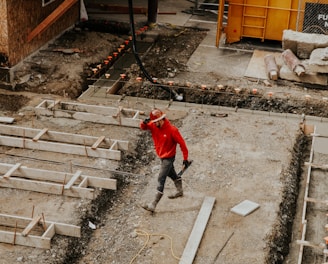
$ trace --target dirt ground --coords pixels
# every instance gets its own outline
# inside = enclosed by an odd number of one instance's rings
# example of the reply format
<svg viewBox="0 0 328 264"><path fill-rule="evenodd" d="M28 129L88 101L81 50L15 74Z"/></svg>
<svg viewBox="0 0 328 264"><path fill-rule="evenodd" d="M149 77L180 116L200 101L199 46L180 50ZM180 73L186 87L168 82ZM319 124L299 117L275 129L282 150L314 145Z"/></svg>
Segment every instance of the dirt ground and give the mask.
<svg viewBox="0 0 328 264"><path fill-rule="evenodd" d="M164 100L156 105L164 110L185 137L193 164L183 176L185 196L176 200L168 200L166 195L175 190L172 182L167 182L164 196L153 216L139 207L141 203L152 199L155 190L159 161L154 154L151 137L138 129L53 118L35 117L34 108L43 99L48 98L73 101L86 89L94 67L121 45L128 35L88 31L83 28L76 28L26 60L16 71L16 83L14 91L1 90L0 103L0 115L15 117L15 125L97 136L105 135L117 139L128 140L131 144L130 150L123 154L123 161L117 162L100 159L6 147L1 146L0 156L3 163L22 163L26 166L61 171L75 171L81 168L85 174L100 177L112 177L118 180L118 191L97 190L97 198L92 201L6 188L2 188L0 198L0 213L24 216L43 212L48 220L81 226L83 236L78 239L56 235L49 250L38 249L8 244L0 244L1 263L144 263L178 263L205 196L215 197L216 202L194 262L198 264L217 263L231 264L240 263L282 263L287 255L297 203L298 187L309 142L299 130L300 114L323 117L328 117L328 106L320 99L327 94L325 90L306 90L312 97L311 101L304 100L304 87L289 83L277 83L275 88L287 91L289 96L269 98L265 91L269 88L259 83L252 83L252 87L259 87L265 93L254 95L249 92L249 80L227 78L209 73L189 73L186 63L205 35L206 30L165 27L156 29L160 32L159 38L143 61L148 72L161 80L171 78L179 82L179 92L183 92L185 101L168 107L170 96L164 91L154 94L152 86L146 83L127 82L119 94L149 98L157 97ZM244 200L250 200L259 204L260 208L246 217L232 213L230 209ZM128 77L133 80L142 74L136 64L127 69ZM148 101L132 105L148 112L154 105ZM205 78L214 85L205 89L200 88ZM176 160L176 169L179 170L182 157L179 151ZM186 83L191 79L196 86L182 88ZM96 226L95 230L89 227L90 222ZM297 263L295 258L288 263ZM235 88L241 89L237 95ZM123 173L113 173L114 169Z"/></svg>

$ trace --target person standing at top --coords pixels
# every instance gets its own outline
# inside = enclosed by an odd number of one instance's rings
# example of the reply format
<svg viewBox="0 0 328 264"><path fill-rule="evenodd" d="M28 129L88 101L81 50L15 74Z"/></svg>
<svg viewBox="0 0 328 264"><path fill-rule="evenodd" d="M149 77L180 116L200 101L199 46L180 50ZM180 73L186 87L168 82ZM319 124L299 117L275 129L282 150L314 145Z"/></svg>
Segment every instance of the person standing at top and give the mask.
<svg viewBox="0 0 328 264"><path fill-rule="evenodd" d="M191 164L188 160L188 149L184 139L177 128L171 124L164 113L159 108L155 108L150 112L150 117L140 122L140 129L150 131L152 136L156 153L161 161L161 166L158 178L158 182L157 191L154 200L141 206L146 210L154 212L157 205L163 195L164 187L167 177L170 177L174 182L177 192L167 197L171 199L177 198L183 196L182 178L175 172L174 164L177 144L179 144L183 157L183 165L185 169Z"/></svg>

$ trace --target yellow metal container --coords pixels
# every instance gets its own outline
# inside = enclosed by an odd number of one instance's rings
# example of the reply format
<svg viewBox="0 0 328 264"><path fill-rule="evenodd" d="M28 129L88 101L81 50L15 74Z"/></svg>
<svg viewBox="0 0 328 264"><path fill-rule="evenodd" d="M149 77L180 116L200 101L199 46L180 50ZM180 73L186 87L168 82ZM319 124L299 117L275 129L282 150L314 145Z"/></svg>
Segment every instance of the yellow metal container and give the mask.
<svg viewBox="0 0 328 264"><path fill-rule="evenodd" d="M228 21L225 29L226 37L226 41L229 43L238 42L244 37L257 38L263 40L275 40L282 41L283 30L288 29L296 30L296 23L299 12L299 1L297 0L229 0L228 17Z"/></svg>

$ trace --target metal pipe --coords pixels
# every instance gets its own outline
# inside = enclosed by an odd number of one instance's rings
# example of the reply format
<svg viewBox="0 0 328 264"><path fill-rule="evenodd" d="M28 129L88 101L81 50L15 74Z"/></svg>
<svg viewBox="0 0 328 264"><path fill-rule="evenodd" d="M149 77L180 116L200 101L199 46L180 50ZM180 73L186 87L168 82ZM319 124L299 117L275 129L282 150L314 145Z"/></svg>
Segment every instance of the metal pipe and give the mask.
<svg viewBox="0 0 328 264"><path fill-rule="evenodd" d="M148 0L148 24L156 23L157 19L158 2L158 0Z"/></svg>

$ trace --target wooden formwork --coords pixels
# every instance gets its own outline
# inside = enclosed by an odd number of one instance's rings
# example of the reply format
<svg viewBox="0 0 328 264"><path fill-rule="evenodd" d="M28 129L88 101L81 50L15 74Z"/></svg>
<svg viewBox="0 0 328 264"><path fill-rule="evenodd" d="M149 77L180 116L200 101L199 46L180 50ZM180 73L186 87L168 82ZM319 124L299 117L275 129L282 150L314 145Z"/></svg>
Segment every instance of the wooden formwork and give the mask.
<svg viewBox="0 0 328 264"><path fill-rule="evenodd" d="M74 174L68 173L30 168L23 166L19 163L15 164L10 164L0 163L0 187L14 188L44 193L93 199L95 195L94 188L99 188L117 190L117 183L115 179L102 178L83 175L81 171L76 171Z"/></svg>
<svg viewBox="0 0 328 264"><path fill-rule="evenodd" d="M328 165L324 164L317 164L313 162L315 152L314 150L315 142L317 137L322 137L328 140L328 137L321 135L317 134L315 126L312 134L311 132L312 140L312 144L310 152L309 161L304 164L307 168L307 174L305 188L303 204L302 217L301 222L302 220L301 239L296 241L298 245L300 245L299 253L298 258L298 264L302 264L303 257L304 247L311 247L322 252L323 256L323 262L326 263L328 257L328 253L327 246L328 239L323 237L321 242L315 242L306 240L306 236L308 231L308 225L310 224L306 216L307 212L308 203L319 203L328 205L328 199L319 199L311 197L309 191L311 184L312 169L320 169L324 170L328 169ZM326 224L321 228L328 230L328 225ZM322 242L326 239L326 244Z"/></svg>
<svg viewBox="0 0 328 264"><path fill-rule="evenodd" d="M46 221L43 214L32 218L15 216L12 215L0 214L0 228L7 230L0 230L0 243L6 243L16 245L20 245L41 248L46 249L50 249L51 244L51 240L55 234L76 237L81 237L81 228L77 226L49 221Z"/></svg>
<svg viewBox="0 0 328 264"><path fill-rule="evenodd" d="M39 105L35 107L35 111L36 115L41 116L45 116L67 118L97 123L105 124L109 124L132 127L139 127L140 121L141 121L140 116L145 113L142 111L120 107L109 107L94 105L90 105L77 103L65 102L61 102L57 100L43 100Z"/></svg>
<svg viewBox="0 0 328 264"><path fill-rule="evenodd" d="M28 149L48 151L60 153L72 154L117 160L121 160L121 150L128 150L129 142L120 140L106 138L106 136L96 137L85 135L66 133L53 131L49 131L47 128L41 129L36 129L32 128L7 125L0 125L0 145Z"/></svg>

